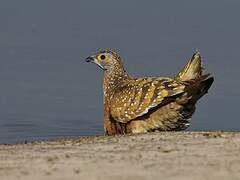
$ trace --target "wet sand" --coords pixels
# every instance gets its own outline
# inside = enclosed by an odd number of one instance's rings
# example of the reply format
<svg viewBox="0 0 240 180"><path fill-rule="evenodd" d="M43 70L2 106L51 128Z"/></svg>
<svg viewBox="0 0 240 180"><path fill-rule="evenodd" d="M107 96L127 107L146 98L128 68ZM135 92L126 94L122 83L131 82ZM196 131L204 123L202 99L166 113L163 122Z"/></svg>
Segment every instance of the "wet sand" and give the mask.
<svg viewBox="0 0 240 180"><path fill-rule="evenodd" d="M47 141L40 141L23 144L5 145L0 145L0 180L13 180L17 179L32 180L44 180L50 179L59 180L68 179L75 180L84 179L93 180L97 179L108 180L117 179L115 180L150 179L202 180L205 179L209 180L226 179L240 179L240 133L220 132L165 132L161 133L155 133L136 135L129 135L109 137L105 136L91 137L85 137Z"/></svg>

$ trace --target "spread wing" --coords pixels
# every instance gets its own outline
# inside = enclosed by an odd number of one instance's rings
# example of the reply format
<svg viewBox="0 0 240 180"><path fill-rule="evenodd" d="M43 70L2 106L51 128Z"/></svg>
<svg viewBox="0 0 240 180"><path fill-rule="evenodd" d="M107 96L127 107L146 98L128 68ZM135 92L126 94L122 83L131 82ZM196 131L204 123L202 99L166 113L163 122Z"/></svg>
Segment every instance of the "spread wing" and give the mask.
<svg viewBox="0 0 240 180"><path fill-rule="evenodd" d="M141 78L135 80L132 82L117 88L114 93L110 101L110 111L111 115L115 120L123 123L127 123L127 122L143 115L147 113L150 109L159 105L164 102L164 100L172 96L180 94L184 92L185 85L181 84L173 79L167 78Z"/></svg>

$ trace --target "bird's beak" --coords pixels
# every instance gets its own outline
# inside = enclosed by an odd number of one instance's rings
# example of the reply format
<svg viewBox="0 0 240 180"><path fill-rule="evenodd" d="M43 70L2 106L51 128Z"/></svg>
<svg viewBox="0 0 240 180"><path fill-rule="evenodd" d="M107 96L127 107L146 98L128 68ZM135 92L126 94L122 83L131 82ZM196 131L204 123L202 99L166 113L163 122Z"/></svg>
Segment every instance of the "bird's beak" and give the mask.
<svg viewBox="0 0 240 180"><path fill-rule="evenodd" d="M87 62L93 62L94 60L95 59L91 56L88 57L84 60Z"/></svg>
<svg viewBox="0 0 240 180"><path fill-rule="evenodd" d="M90 56L86 58L85 61L87 62L91 62L97 64L101 69L106 70L93 56Z"/></svg>

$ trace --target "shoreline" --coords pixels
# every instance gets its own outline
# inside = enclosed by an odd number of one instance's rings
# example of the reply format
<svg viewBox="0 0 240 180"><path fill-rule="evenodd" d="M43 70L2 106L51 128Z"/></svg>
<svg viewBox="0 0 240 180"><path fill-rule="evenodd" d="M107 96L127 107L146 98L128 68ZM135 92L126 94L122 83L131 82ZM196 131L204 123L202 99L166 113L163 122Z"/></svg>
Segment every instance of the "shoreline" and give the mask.
<svg viewBox="0 0 240 180"><path fill-rule="evenodd" d="M102 179L106 180L111 179L123 180L138 179L156 179L163 178L184 180L189 179L201 180L204 179L239 179L240 175L240 132L161 132L133 135L111 136L89 136L48 140L49 141L36 141L24 143L12 144L0 144L0 180L31 179L82 179Z"/></svg>

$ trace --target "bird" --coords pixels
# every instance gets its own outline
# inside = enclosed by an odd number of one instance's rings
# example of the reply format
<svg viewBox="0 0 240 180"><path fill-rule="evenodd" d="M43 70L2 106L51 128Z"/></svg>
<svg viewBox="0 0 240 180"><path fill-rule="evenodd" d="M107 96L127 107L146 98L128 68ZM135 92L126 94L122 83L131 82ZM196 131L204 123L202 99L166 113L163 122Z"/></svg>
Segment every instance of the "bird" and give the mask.
<svg viewBox="0 0 240 180"><path fill-rule="evenodd" d="M177 131L184 130L189 127L191 118L196 108L196 104L199 99L206 94L213 83L214 79L210 74L204 74L203 70L201 57L199 51L195 52L186 65L173 77L145 77L135 78L130 76L126 71L123 64L123 61L118 52L111 49L106 49L97 52L85 59L86 62L91 62L99 66L104 72L103 82L104 126L105 135L132 134L162 131Z"/></svg>

